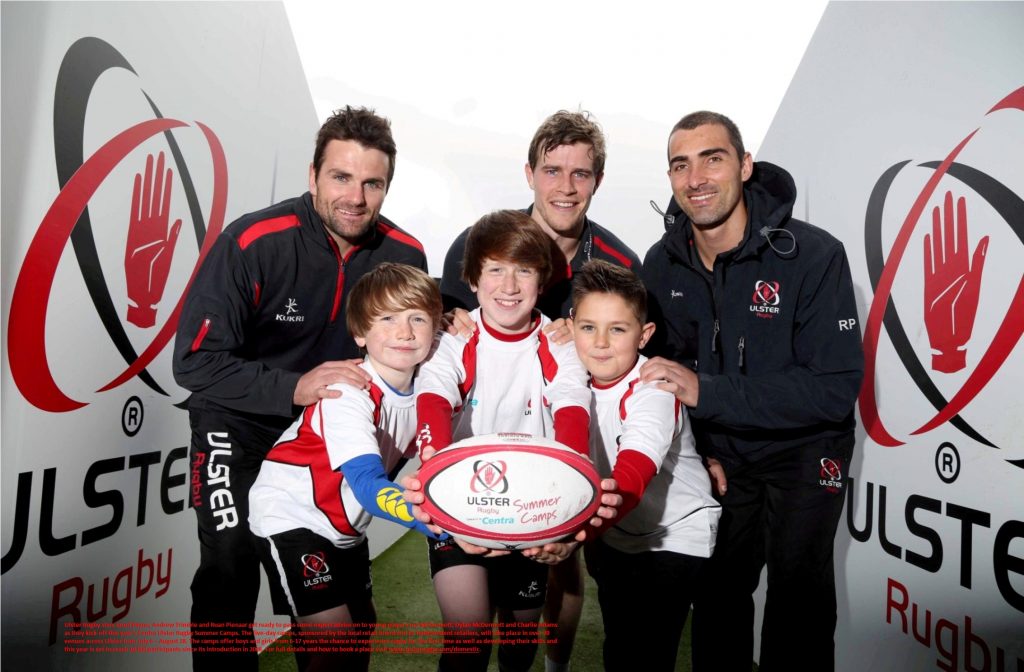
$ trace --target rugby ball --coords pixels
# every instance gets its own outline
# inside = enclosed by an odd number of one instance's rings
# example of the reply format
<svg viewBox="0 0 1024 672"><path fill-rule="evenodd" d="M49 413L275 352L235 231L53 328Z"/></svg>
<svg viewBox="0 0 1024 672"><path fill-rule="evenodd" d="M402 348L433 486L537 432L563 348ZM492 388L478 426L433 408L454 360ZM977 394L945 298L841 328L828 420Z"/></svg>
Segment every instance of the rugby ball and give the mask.
<svg viewBox="0 0 1024 672"><path fill-rule="evenodd" d="M422 464L418 474L425 500L421 507L436 525L455 537L476 545L503 550L515 550L536 546L574 534L594 516L600 505L600 477L590 461L564 445L550 439L515 433L501 433L472 437L452 444Z"/></svg>

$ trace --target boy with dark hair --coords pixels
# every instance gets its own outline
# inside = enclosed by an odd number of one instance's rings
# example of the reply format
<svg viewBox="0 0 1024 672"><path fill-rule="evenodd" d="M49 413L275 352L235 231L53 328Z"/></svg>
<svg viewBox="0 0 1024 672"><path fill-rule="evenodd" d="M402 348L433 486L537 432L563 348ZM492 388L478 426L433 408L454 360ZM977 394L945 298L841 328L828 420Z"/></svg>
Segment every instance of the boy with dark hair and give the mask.
<svg viewBox="0 0 1024 672"><path fill-rule="evenodd" d="M276 613L289 614L299 626L295 644L303 645L302 625L374 623L377 616L373 605L366 528L374 515L435 537L423 524L415 520L398 486L389 479L415 450L416 417L412 382L416 368L429 353L441 315L441 298L435 282L424 272L410 266L384 262L360 279L350 296L346 314L349 331L367 355L361 366L373 379L367 391L343 383L330 386L343 394L338 398L326 398L306 408L268 453L250 493L250 527L259 540L260 557L268 576ZM368 669L370 627L338 634L357 640L353 648L367 651L325 651L317 646L304 645L307 669Z"/></svg>
<svg viewBox="0 0 1024 672"><path fill-rule="evenodd" d="M591 411L591 456L601 474L615 479L624 502L608 530L586 549L588 569L597 583L605 633L603 652L605 670L616 672L636 669L638 642L643 642L644 670L670 672L674 670L678 645L703 564L713 551L720 508L711 495L711 482L698 456L685 411L671 393L659 389L656 383L641 383L639 369L647 359L637 353L654 333L655 325L646 321L646 288L633 272L600 260L588 262L574 280L572 328L578 354L590 373L593 396ZM638 619L634 606L639 602L658 618Z"/></svg>

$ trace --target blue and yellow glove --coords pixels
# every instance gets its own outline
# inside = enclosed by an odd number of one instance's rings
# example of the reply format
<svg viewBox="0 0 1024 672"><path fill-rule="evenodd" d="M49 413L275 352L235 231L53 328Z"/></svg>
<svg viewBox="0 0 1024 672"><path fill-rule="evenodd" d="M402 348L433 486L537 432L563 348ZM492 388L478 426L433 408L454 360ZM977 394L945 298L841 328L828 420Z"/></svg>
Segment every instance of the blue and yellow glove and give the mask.
<svg viewBox="0 0 1024 672"><path fill-rule="evenodd" d="M395 483L387 478L380 455L366 454L352 459L342 464L340 469L356 498L366 511L377 517L389 520L405 527L418 531L432 539L447 539L448 535L444 533L440 536L434 534L422 523L413 517L411 505L404 499L401 488Z"/></svg>

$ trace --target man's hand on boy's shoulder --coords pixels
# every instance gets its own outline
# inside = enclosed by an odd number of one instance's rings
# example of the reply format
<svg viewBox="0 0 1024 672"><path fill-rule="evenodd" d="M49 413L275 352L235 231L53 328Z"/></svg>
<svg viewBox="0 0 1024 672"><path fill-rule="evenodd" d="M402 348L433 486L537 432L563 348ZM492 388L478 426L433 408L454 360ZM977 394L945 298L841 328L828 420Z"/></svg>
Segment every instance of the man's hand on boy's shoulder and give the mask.
<svg viewBox="0 0 1024 672"><path fill-rule="evenodd" d="M365 389L371 381L369 374L358 365L363 361L356 359L324 362L300 377L293 394L293 404L300 406L309 406L325 398L339 398L342 393L337 390L327 389L330 384L345 383L359 389Z"/></svg>
<svg viewBox="0 0 1024 672"><path fill-rule="evenodd" d="M569 322L564 318L559 318L554 320L542 330L551 342L560 345L567 343L573 339L573 334L570 328Z"/></svg>
<svg viewBox="0 0 1024 672"><path fill-rule="evenodd" d="M699 379L696 373L677 362L660 357L655 357L644 363L640 369L641 382L658 382L658 387L675 395L682 404L690 408L696 407L699 399Z"/></svg>
<svg viewBox="0 0 1024 672"><path fill-rule="evenodd" d="M460 336L465 339L471 338L477 327L475 321L470 317L470 313L464 309L460 308L454 308L453 310L443 315L443 320L442 327L450 334L454 336Z"/></svg>

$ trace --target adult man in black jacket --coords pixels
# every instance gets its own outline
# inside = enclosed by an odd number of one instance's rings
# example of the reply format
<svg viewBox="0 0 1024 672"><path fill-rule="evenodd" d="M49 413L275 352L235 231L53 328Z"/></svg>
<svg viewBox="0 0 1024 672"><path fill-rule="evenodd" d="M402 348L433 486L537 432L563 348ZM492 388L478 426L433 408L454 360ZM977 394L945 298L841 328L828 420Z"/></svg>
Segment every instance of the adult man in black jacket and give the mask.
<svg viewBox="0 0 1024 672"><path fill-rule="evenodd" d="M239 218L220 235L200 269L186 299L178 327L173 366L176 382L193 392L189 404L192 437L190 454L192 499L199 527L200 565L192 582L193 662L194 670L257 669L256 653L213 654L200 650L226 638L253 643L252 623L259 586L260 565L248 523L248 494L267 452L302 408L320 399L341 394L326 387L338 381L364 387L367 376L352 362L341 361L359 353L345 326L344 300L359 278L382 261L405 263L426 270L426 260L420 243L378 214L394 173L396 150L389 121L366 109L346 107L328 119L318 133L314 158L309 170L309 193ZM232 640L226 647L247 648Z"/></svg>
<svg viewBox="0 0 1024 672"><path fill-rule="evenodd" d="M762 671L802 669L827 670L833 667L836 609L832 546L843 503L845 480L854 443L853 408L862 378L863 359L850 271L842 244L827 232L790 217L796 193L792 177L778 167L751 159L733 122L719 113L697 112L683 118L669 135L669 174L674 196L664 237L646 254L643 270L661 335L644 373L647 380L662 379L689 411L699 448L716 478L723 509L715 552L693 608L694 670L749 670L753 655L753 593L765 563L769 573L759 666Z"/></svg>

